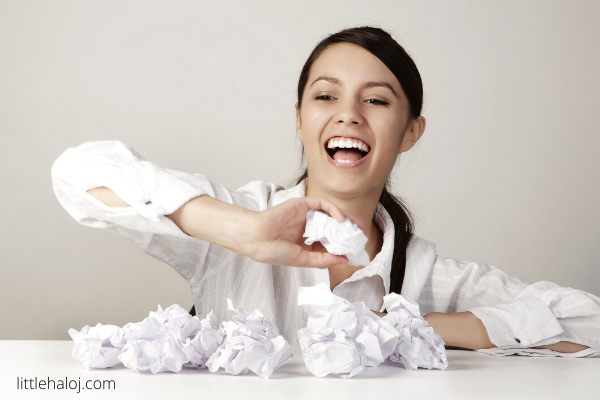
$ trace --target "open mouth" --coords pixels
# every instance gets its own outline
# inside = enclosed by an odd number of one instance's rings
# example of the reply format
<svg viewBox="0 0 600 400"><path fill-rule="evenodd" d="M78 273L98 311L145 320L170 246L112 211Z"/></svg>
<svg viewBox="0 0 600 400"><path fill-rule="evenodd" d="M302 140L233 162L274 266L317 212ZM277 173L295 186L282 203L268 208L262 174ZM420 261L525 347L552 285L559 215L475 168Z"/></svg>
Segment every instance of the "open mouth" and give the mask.
<svg viewBox="0 0 600 400"><path fill-rule="evenodd" d="M347 164L355 163L365 157L370 152L370 147L364 142L360 140L341 137L333 137L326 143L325 148L329 156L338 163Z"/></svg>

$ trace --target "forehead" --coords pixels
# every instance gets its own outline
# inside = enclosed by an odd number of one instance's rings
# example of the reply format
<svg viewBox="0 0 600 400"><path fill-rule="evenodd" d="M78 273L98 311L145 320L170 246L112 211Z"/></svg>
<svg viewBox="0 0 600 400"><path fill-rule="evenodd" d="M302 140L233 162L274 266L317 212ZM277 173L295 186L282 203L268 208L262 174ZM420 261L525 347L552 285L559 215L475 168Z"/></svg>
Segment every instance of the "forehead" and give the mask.
<svg viewBox="0 0 600 400"><path fill-rule="evenodd" d="M330 76L338 79L344 83L351 84L355 83L359 84L364 82L373 81L386 81L396 89L397 93L401 93L401 86L395 76L385 65L380 59L362 47L351 43L338 43L330 46L324 50L314 62L311 68L309 76L309 86L318 76Z"/></svg>

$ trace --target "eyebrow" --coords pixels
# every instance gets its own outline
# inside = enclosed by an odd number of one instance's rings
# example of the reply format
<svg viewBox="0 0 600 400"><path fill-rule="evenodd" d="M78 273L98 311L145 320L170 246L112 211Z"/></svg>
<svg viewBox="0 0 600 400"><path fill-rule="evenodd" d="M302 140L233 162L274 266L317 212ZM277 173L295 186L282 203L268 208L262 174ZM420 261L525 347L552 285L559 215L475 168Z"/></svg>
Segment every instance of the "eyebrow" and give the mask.
<svg viewBox="0 0 600 400"><path fill-rule="evenodd" d="M364 84L362 88L383 87L388 88L397 98L398 95L391 85L387 82L383 82L369 81ZM311 87L317 82L321 80L326 81L339 86L343 86L340 80L336 78L332 77L324 76L320 76L311 83L309 87Z"/></svg>

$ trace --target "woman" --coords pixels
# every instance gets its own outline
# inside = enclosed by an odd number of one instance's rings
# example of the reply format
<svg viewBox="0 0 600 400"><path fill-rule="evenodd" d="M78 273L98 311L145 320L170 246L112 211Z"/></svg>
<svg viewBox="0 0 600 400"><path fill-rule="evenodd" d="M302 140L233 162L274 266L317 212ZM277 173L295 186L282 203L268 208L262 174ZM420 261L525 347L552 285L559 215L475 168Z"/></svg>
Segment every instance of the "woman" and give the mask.
<svg viewBox="0 0 600 400"><path fill-rule="evenodd" d="M386 186L398 155L411 149L424 133L426 122L421 115L423 91L420 75L412 59L389 34L378 28L366 27L343 30L322 40L311 53L300 75L296 108L298 137L302 142L308 167L295 186L289 189L255 180L234 192L201 176L160 168L120 142L90 142L64 152L52 166L54 190L64 208L81 224L102 228L128 237L148 254L171 265L191 286L197 313L202 317L212 309L221 320L229 317L225 298L247 309L258 308L277 325L288 340L295 343L297 329L305 326L306 320L296 303L298 288L327 282L335 294L354 302L362 301L373 310L382 313L382 297L391 290L419 303L425 318L448 345L474 349L485 349L494 354L541 354L585 357L600 355L600 298L583 292L544 281L529 285L486 264L443 259L436 255L435 245L414 235L410 215L401 201L389 193ZM369 239L365 248L372 262L359 268L348 265L345 257L328 254L320 244L302 244L307 210L321 209L340 221L347 217L358 224Z"/></svg>

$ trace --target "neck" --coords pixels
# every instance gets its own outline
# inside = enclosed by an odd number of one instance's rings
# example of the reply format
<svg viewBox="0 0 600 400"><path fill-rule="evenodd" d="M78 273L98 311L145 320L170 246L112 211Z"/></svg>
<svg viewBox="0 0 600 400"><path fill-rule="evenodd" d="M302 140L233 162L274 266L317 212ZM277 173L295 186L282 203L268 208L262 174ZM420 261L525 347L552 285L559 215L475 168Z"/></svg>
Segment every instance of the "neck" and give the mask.
<svg viewBox="0 0 600 400"><path fill-rule="evenodd" d="M360 219L366 225L363 231L368 239L365 249L369 255L371 261L380 252L383 242L383 233L373 221L375 211L377 207L381 193L381 191L372 191L364 195L350 198L346 197L338 196L328 191L323 190L311 184L311 180L307 178L306 189L306 196L325 198L333 203L341 210L349 212Z"/></svg>

